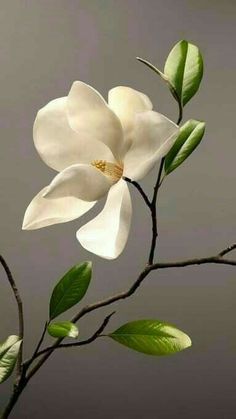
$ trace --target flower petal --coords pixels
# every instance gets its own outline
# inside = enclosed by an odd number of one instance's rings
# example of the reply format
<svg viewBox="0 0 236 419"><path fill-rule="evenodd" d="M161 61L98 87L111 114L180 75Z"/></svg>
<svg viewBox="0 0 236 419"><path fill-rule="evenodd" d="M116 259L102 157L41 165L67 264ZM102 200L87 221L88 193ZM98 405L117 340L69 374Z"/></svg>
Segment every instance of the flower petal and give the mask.
<svg viewBox="0 0 236 419"><path fill-rule="evenodd" d="M83 226L77 233L77 238L83 247L89 251L101 257L108 259L115 259L121 254L126 244L129 232L132 212L132 208L129 190L126 182L121 179L121 180L110 189L104 209L92 220Z"/></svg>
<svg viewBox="0 0 236 419"><path fill-rule="evenodd" d="M76 163L88 163L94 160L104 159L113 162L114 158L109 148L103 143L96 141L93 137L89 137L85 130L80 136L69 126L67 115L67 98L63 97L54 100L50 102L38 112L34 125L33 133L35 146L43 161L50 167L58 171L60 171Z"/></svg>
<svg viewBox="0 0 236 419"><path fill-rule="evenodd" d="M116 114L119 118L121 122L125 135L125 140L127 148L129 147L133 139L133 133L135 117L136 113L152 110L153 106L149 98L144 94L140 92L129 87L123 86L119 86L114 88L109 91L108 99L108 103L110 107Z"/></svg>
<svg viewBox="0 0 236 419"><path fill-rule="evenodd" d="M95 204L97 202L86 202L73 197L60 198L56 199L46 199L43 197L48 187L45 187L37 194L31 202L26 210L23 222L22 228L25 230L30 230L37 229L55 224L67 222L77 218L81 216L91 209Z"/></svg>
<svg viewBox="0 0 236 419"><path fill-rule="evenodd" d="M99 199L106 194L112 185L112 181L99 170L91 165L83 164L76 164L78 165L73 165L65 169L61 172L53 179L46 192L44 196L46 198L59 198L68 196L72 196L86 201L94 201Z"/></svg>
<svg viewBox="0 0 236 419"><path fill-rule="evenodd" d="M123 133L121 124L119 120L112 110L108 106L104 99L96 90L84 83L79 81L74 82L68 96L67 104L69 124L79 135L83 136L85 132L88 138L95 139L105 144L110 148L114 155L119 161L120 157L120 151L123 146Z"/></svg>
<svg viewBox="0 0 236 419"><path fill-rule="evenodd" d="M134 134L134 140L131 147L127 153L124 160L124 169L123 176L136 180L143 178L153 167L157 161L166 155L174 143L179 133L179 127L163 115L152 111L148 111L136 115Z"/></svg>

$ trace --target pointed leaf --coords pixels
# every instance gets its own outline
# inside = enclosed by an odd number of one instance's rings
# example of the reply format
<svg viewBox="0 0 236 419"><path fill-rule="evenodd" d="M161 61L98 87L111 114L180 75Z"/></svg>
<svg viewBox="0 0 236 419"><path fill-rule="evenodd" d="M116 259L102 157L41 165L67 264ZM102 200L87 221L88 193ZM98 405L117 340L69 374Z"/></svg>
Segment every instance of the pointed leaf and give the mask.
<svg viewBox="0 0 236 419"><path fill-rule="evenodd" d="M68 321L63 321L65 322L55 322L48 325L47 330L49 334L53 337L58 338L62 338L66 337L77 338L79 333L78 329L76 325Z"/></svg>
<svg viewBox="0 0 236 419"><path fill-rule="evenodd" d="M182 40L175 45L168 56L165 64L164 71L165 75L173 86L183 106L185 106L190 99L194 96L198 89L203 75L203 60L200 52L197 46L190 43L185 40Z"/></svg>
<svg viewBox="0 0 236 419"><path fill-rule="evenodd" d="M50 321L56 317L60 314L64 312L76 304L82 299L86 292L88 288L91 279L92 267L91 262L83 262L82 264L76 265L68 271L58 283L54 289L51 297L50 304Z"/></svg>
<svg viewBox="0 0 236 419"><path fill-rule="evenodd" d="M172 354L187 348L191 345L191 339L186 334L169 324L161 322L157 320L138 320L125 324L108 336L114 340L132 349L146 354L159 356Z"/></svg>
<svg viewBox="0 0 236 419"><path fill-rule="evenodd" d="M180 128L180 132L173 146L165 158L165 173L168 174L171 172L184 162L190 154L191 154L201 141L205 131L205 123L195 120L189 120Z"/></svg>
<svg viewBox="0 0 236 419"><path fill-rule="evenodd" d="M20 340L18 336L12 335L7 338L4 342L0 344L0 383L4 382L11 374L15 366L20 347L22 341Z"/></svg>

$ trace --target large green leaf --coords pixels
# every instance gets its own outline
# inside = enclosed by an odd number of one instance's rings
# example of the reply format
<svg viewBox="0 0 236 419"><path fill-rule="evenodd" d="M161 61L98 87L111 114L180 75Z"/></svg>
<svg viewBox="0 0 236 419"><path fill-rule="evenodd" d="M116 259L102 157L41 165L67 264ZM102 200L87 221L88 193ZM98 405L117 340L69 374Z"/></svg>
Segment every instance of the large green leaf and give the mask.
<svg viewBox="0 0 236 419"><path fill-rule="evenodd" d="M132 349L146 354L159 356L172 354L178 352L191 346L191 339L186 334L169 324L161 322L157 320L138 320L125 324L109 335L114 340Z"/></svg>
<svg viewBox="0 0 236 419"><path fill-rule="evenodd" d="M165 173L168 174L178 167L191 154L200 142L204 134L205 128L205 123L195 120L189 120L180 128L180 132L173 146L165 158Z"/></svg>
<svg viewBox="0 0 236 419"><path fill-rule="evenodd" d="M50 318L51 320L67 310L76 304L82 299L86 292L89 285L91 279L92 267L91 262L83 262L83 263L76 265L68 271L58 283L54 289L51 297L50 304Z"/></svg>
<svg viewBox="0 0 236 419"><path fill-rule="evenodd" d="M185 40L182 40L175 45L168 56L165 64L164 71L165 75L173 86L183 106L192 98L197 91L199 87L203 74L203 60L200 52L197 46L190 43Z"/></svg>
<svg viewBox="0 0 236 419"><path fill-rule="evenodd" d="M48 333L53 337L58 338L62 338L66 337L77 338L79 333L76 325L68 321L63 321L65 322L58 322L50 323L47 328Z"/></svg>
<svg viewBox="0 0 236 419"><path fill-rule="evenodd" d="M12 335L11 334L4 342L0 344L0 383L4 382L11 374L15 366L20 347L22 341L20 340L18 336Z"/></svg>

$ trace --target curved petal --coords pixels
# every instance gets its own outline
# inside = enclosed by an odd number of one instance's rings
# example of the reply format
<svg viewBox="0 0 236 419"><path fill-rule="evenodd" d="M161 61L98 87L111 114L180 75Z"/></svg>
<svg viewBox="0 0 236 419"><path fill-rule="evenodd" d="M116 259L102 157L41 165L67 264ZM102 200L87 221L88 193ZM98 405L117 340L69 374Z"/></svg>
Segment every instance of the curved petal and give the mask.
<svg viewBox="0 0 236 419"><path fill-rule="evenodd" d="M114 111L119 118L121 122L125 135L125 140L127 149L129 147L133 139L133 133L135 117L136 113L152 110L153 106L149 98L144 94L140 92L129 87L123 86L119 86L114 88L109 91L108 100L109 107Z"/></svg>
<svg viewBox="0 0 236 419"><path fill-rule="evenodd" d="M179 133L179 127L163 115L152 111L148 111L136 115L134 134L134 140L131 147L127 153L124 160L124 169L123 176L136 180L143 178L153 167L157 161L166 155L174 143Z"/></svg>
<svg viewBox="0 0 236 419"><path fill-rule="evenodd" d="M105 195L113 184L112 181L99 170L91 165L81 164L73 165L65 169L61 172L53 179L46 192L44 196L46 198L59 198L63 197L70 196L87 201L94 201L99 199Z"/></svg>
<svg viewBox="0 0 236 419"><path fill-rule="evenodd" d="M43 197L48 187L45 187L35 196L31 202L26 210L24 217L22 229L26 230L30 230L37 229L55 224L67 222L77 218L81 216L91 209L95 204L97 202L86 202L73 197L69 197L56 199L46 199Z"/></svg>
<svg viewBox="0 0 236 419"><path fill-rule="evenodd" d="M113 259L118 257L125 247L129 233L132 212L132 208L129 190L126 182L121 179L121 180L110 189L104 209L92 220L83 226L77 233L77 238L83 247L89 251L101 257L108 259Z"/></svg>
<svg viewBox="0 0 236 419"><path fill-rule="evenodd" d="M113 156L109 148L103 143L97 141L92 137L90 137L86 131L79 135L69 126L67 115L67 97L61 97L50 102L38 112L34 125L33 134L35 146L43 161L49 166L58 171L60 171L76 163L88 163L94 160L104 159L110 161L114 160Z"/></svg>
<svg viewBox="0 0 236 419"><path fill-rule="evenodd" d="M105 144L110 148L114 155L119 161L120 157L120 151L123 146L123 133L121 124L119 120L112 110L108 106L104 99L102 97L96 90L84 83L78 81L73 83L72 87L69 93L67 103L68 119L71 126L79 135L83 136L85 132L88 138L93 138Z"/></svg>

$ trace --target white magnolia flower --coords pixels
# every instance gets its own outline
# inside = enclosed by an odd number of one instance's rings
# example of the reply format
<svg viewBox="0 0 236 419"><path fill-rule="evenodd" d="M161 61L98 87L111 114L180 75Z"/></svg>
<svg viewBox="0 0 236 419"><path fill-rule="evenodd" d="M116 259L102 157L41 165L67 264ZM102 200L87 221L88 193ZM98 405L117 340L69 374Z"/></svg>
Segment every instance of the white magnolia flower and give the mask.
<svg viewBox="0 0 236 419"><path fill-rule="evenodd" d="M109 91L108 104L96 90L82 82L74 82L68 96L56 99L49 103L38 112L34 125L34 141L36 148L44 162L49 166L59 172L48 186L42 189L35 197L27 208L23 223L23 229L31 230L76 219L92 208L98 200L107 194L107 199L103 210L93 219L78 230L77 237L82 246L91 252L108 259L113 259L119 256L125 246L129 232L132 210L130 195L127 184L123 177L127 177L136 180L142 179L153 167L155 163L167 153L173 144L178 134L178 126L164 116L152 110L152 103L146 95L128 87L116 87Z"/></svg>

